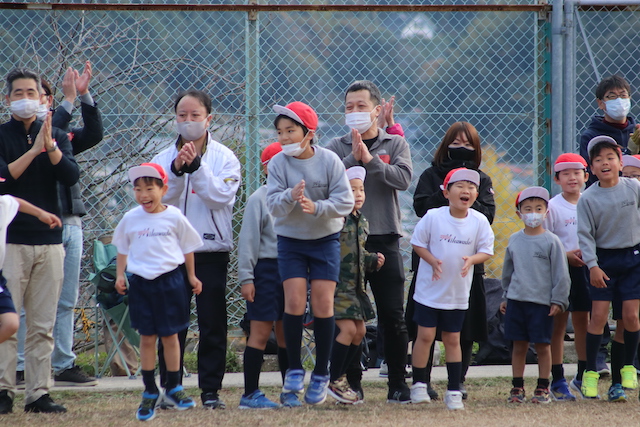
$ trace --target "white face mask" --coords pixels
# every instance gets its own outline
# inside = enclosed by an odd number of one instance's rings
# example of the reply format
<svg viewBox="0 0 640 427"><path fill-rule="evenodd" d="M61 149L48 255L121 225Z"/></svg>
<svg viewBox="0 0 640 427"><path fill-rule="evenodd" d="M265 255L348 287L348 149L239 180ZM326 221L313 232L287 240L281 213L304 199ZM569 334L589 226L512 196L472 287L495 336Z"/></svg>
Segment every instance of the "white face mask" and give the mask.
<svg viewBox="0 0 640 427"><path fill-rule="evenodd" d="M198 122L190 121L176 122L175 126L177 131L185 142L197 140L203 136L206 130L207 126L207 120L203 120Z"/></svg>
<svg viewBox="0 0 640 427"><path fill-rule="evenodd" d="M630 110L630 99L618 98L614 100L609 100L605 102L606 112L608 116L615 120L621 120L625 119L628 115Z"/></svg>
<svg viewBox="0 0 640 427"><path fill-rule="evenodd" d="M36 116L38 120L40 120L44 121L49 111L46 104L40 104L36 113Z"/></svg>
<svg viewBox="0 0 640 427"><path fill-rule="evenodd" d="M295 157L299 156L305 151L305 147L301 147L301 142L297 143L293 143L285 145L282 145L282 151L285 155Z"/></svg>
<svg viewBox="0 0 640 427"><path fill-rule="evenodd" d="M371 112L353 112L345 114L345 125L350 128L355 129L361 134L365 133L366 131L370 129L373 122L371 118Z"/></svg>
<svg viewBox="0 0 640 427"><path fill-rule="evenodd" d="M539 226L543 223L545 216L545 214L537 213L521 213L521 217L523 221L528 227L535 228Z"/></svg>
<svg viewBox="0 0 640 427"><path fill-rule="evenodd" d="M10 107L11 113L22 119L28 119L34 116L38 110L40 104L40 100L32 100L26 98L10 102Z"/></svg>

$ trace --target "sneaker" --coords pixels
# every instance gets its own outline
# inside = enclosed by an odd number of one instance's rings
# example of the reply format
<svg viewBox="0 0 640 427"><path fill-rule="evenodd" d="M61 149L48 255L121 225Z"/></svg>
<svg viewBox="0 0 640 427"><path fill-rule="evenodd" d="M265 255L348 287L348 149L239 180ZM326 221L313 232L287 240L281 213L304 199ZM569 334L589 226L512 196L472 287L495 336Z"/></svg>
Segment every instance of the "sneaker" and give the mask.
<svg viewBox="0 0 640 427"><path fill-rule="evenodd" d="M282 389L282 393L286 393L290 392L299 393L304 390L304 381L305 371L301 369L288 369L286 372L284 382Z"/></svg>
<svg viewBox="0 0 640 427"><path fill-rule="evenodd" d="M411 403L415 404L426 403L430 402L431 400L429 396L427 391L427 387L426 383L418 382L411 386L410 391Z"/></svg>
<svg viewBox="0 0 640 427"><path fill-rule="evenodd" d="M438 400L439 398L438 392L434 389L432 387L430 382L427 382L427 392L431 400Z"/></svg>
<svg viewBox="0 0 640 427"><path fill-rule="evenodd" d="M406 383L402 383L397 387L390 387L388 392L387 403L393 403L406 404L411 403L411 393L409 388Z"/></svg>
<svg viewBox="0 0 640 427"><path fill-rule="evenodd" d="M8 414L12 412L13 406L13 400L9 395L7 390L3 390L1 391L0 392L0 414Z"/></svg>
<svg viewBox="0 0 640 427"><path fill-rule="evenodd" d="M625 365L620 371L622 379L622 387L626 389L630 389L632 390L638 387L637 375L637 371L633 365Z"/></svg>
<svg viewBox="0 0 640 427"><path fill-rule="evenodd" d="M460 383L459 388L459 390L462 394L462 398L463 400L467 400L468 396L468 393L465 386L464 387L464 383Z"/></svg>
<svg viewBox="0 0 640 427"><path fill-rule="evenodd" d="M330 379L328 375L319 375L312 373L309 384L306 391L304 395L304 400L307 404L314 405L318 405L323 403L326 399L329 380Z"/></svg>
<svg viewBox="0 0 640 427"><path fill-rule="evenodd" d="M600 352L597 356L596 363L596 372L602 376L606 376L610 374L610 371L608 366L606 362L606 354L600 354Z"/></svg>
<svg viewBox="0 0 640 427"><path fill-rule="evenodd" d="M525 400L525 389L520 387L513 387L510 392L510 395L508 399L508 403L523 403Z"/></svg>
<svg viewBox="0 0 640 427"><path fill-rule="evenodd" d="M360 385L354 388L353 386L352 389L355 393L357 398L354 404L359 404L364 403L364 393L363 389L361 385Z"/></svg>
<svg viewBox="0 0 640 427"><path fill-rule="evenodd" d="M612 385L609 389L608 394L607 393L609 402L625 402L627 401L627 397L621 384L617 383Z"/></svg>
<svg viewBox="0 0 640 427"><path fill-rule="evenodd" d="M533 403L540 404L546 404L550 403L551 400L549 390L548 388L537 387L534 391L534 395L531 399L532 404Z"/></svg>
<svg viewBox="0 0 640 427"><path fill-rule="evenodd" d="M582 394L581 388L582 384L582 381L578 381L575 377L570 381L569 386L570 390L573 391L578 398L584 399L587 397Z"/></svg>
<svg viewBox="0 0 640 427"><path fill-rule="evenodd" d="M184 392L182 385L179 385L171 390L166 390L162 400L162 402L167 409L185 410L193 408L196 406L196 402Z"/></svg>
<svg viewBox="0 0 640 427"><path fill-rule="evenodd" d="M25 412L42 413L63 413L67 412L66 408L60 404L56 404L50 396L49 394L43 394L40 398L33 402L25 405L24 410Z"/></svg>
<svg viewBox="0 0 640 427"><path fill-rule="evenodd" d="M346 379L346 374L336 380L329 383L327 391L334 399L341 403L350 404L354 404L358 400L356 394L350 387Z"/></svg>
<svg viewBox="0 0 640 427"><path fill-rule="evenodd" d="M206 392L201 394L201 400L204 408L211 409L225 409L226 407L225 403L219 397L217 392Z"/></svg>
<svg viewBox="0 0 640 427"><path fill-rule="evenodd" d="M296 393L290 392L286 392L288 393L281 393L280 396L280 401L283 407L293 408L294 407L301 407L302 405Z"/></svg>
<svg viewBox="0 0 640 427"><path fill-rule="evenodd" d="M16 371L16 389L20 390L24 390L25 388L25 378L24 371Z"/></svg>
<svg viewBox="0 0 640 427"><path fill-rule="evenodd" d="M254 391L254 392L247 396L242 396L240 400L239 409L273 409L280 408L281 405L270 400L265 396L263 392L258 389Z"/></svg>
<svg viewBox="0 0 640 427"><path fill-rule="evenodd" d="M386 362L386 361L383 360L380 364L379 375L379 377L383 378L387 378L388 376L388 366Z"/></svg>
<svg viewBox="0 0 640 427"><path fill-rule="evenodd" d="M572 394L568 384L565 378L563 378L558 380L551 383L550 392L552 397L557 401L576 401L576 396Z"/></svg>
<svg viewBox="0 0 640 427"><path fill-rule="evenodd" d="M459 391L448 390L445 392L444 401L447 409L452 410L460 410L464 409L464 404L462 400L462 393Z"/></svg>
<svg viewBox="0 0 640 427"><path fill-rule="evenodd" d="M591 371L585 371L583 375L583 379L581 387L582 394L587 398L597 398L598 394L598 381L600 376L597 372Z"/></svg>
<svg viewBox="0 0 640 427"><path fill-rule="evenodd" d="M98 382L96 378L88 376L79 366L75 365L73 367L65 370L54 376L55 386L96 386Z"/></svg>
<svg viewBox="0 0 640 427"><path fill-rule="evenodd" d="M155 417L156 413L156 408L160 400L161 400L159 394L151 394L145 391L142 396L142 401L136 412L136 418L141 421L147 421L151 420Z"/></svg>

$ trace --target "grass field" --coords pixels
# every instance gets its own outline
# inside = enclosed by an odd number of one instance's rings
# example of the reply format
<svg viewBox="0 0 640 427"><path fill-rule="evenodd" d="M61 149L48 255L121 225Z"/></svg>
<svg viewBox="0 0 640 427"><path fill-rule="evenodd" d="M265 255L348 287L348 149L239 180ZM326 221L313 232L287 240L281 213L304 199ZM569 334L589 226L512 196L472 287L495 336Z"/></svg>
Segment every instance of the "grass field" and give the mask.
<svg viewBox="0 0 640 427"><path fill-rule="evenodd" d="M625 403L611 403L604 401L553 402L547 405L521 404L507 404L506 399L510 386L510 378L493 378L479 380L470 380L468 384L469 398L464 411L447 411L442 400L422 405L394 405L386 403L386 386L382 383L365 383L366 402L361 405L350 406L336 405L329 396L321 406L264 411L238 410L237 406L242 389L233 388L223 389L221 395L227 404L227 410L206 411L201 407L186 412L159 411L158 416L147 424L155 426L241 426L245 427L262 426L416 426L581 426L640 426L640 405L637 392L629 392L629 401ZM68 413L59 415L25 414L22 410L22 395L17 395L13 414L0 416L0 425L9 427L102 426L121 426L142 425L134 416L141 394L136 391L91 392L86 389L72 392L63 391L57 392L53 389L52 398L68 407ZM264 391L268 397L277 398L280 389L267 386ZM533 391L535 379L526 379L527 391ZM436 382L435 386L442 396L446 384ZM602 380L600 392L604 395L609 384ZM187 389L189 395L198 396L198 389Z"/></svg>

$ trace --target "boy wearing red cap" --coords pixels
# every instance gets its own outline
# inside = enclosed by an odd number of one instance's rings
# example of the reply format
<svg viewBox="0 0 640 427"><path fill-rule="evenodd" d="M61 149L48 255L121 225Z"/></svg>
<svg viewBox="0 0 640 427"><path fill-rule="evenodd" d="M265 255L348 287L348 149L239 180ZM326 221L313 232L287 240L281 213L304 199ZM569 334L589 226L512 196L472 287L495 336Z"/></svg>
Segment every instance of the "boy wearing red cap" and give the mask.
<svg viewBox="0 0 640 427"><path fill-rule="evenodd" d="M413 384L411 388L411 402L416 403L430 402L427 390L427 364L431 347L435 337L437 327L441 329L446 353L446 362L449 379L444 401L448 409L464 409L460 388L462 357L460 345L460 333L468 305L474 265L487 261L493 254L494 236L489 223L485 216L470 208L477 198L480 177L477 171L464 168L458 168L450 171L445 178L442 188L444 195L449 201L449 205L429 210L415 227L411 241L414 250L420 257L414 296L415 308L414 319L418 326L418 333L413 349Z"/></svg>
<svg viewBox="0 0 640 427"><path fill-rule="evenodd" d="M549 193L544 187L529 187L519 193L516 199L517 216L524 222L524 229L513 234L510 238L505 254L502 279L503 301L500 306L501 313L505 314L504 323L505 327L504 334L505 339L513 341L512 359L513 385L508 399L508 403L522 403L525 399L524 380L523 376L529 344L534 342L538 357L539 378L531 402L536 403L550 403L549 380L551 368L551 352L550 347L554 316L567 309L570 283L565 251L559 238L554 234L544 229L543 222L548 209Z"/></svg>
<svg viewBox="0 0 640 427"><path fill-rule="evenodd" d="M185 271L179 267L184 264L187 278L195 294L200 294L203 285L195 275L193 252L202 245L202 240L186 218L176 207L162 204L162 197L166 194L168 178L163 168L156 163L145 163L129 170L129 178L133 185L136 202L140 205L126 213L114 231L113 243L118 249L117 262L116 289L121 295L127 291L125 269L131 274L128 288L131 326L141 334L140 353L143 381L145 388L136 416L139 421L146 421L155 417L155 407L161 404L180 410L195 408L195 402L187 395L179 384L180 350L177 333L189 325L189 301L191 297L185 285ZM156 384L154 374L156 361L155 354L156 342L158 335L163 342L167 371L166 393L161 393Z"/></svg>
<svg viewBox="0 0 640 427"><path fill-rule="evenodd" d="M580 389L584 369L586 365L586 331L591 304L588 287L588 271L582 259L578 243L577 230L577 204L581 195L581 191L588 178L586 161L579 155L574 153L566 153L559 156L554 165L555 181L563 191L549 200L549 208L544 224L545 228L559 237L565 249L568 262L571 281L571 288L569 298L569 309L555 316L553 333L551 342L552 364L551 371L553 380L550 388L551 396L555 399L561 401L572 401L577 399L572 390L581 396ZM578 358L578 373L571 382L571 390L564 376L563 361L564 340L569 313L570 311L575 334L575 345Z"/></svg>

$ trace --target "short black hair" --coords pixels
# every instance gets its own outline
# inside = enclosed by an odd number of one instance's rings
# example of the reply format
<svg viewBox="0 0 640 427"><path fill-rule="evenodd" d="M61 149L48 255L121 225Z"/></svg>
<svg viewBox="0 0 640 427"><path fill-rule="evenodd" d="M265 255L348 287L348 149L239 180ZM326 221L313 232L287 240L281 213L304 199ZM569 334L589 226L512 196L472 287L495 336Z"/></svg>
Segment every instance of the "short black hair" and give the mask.
<svg viewBox="0 0 640 427"><path fill-rule="evenodd" d="M136 179L135 179L133 183L134 187L138 185L155 185L161 188L164 187L164 182L160 179L152 177L140 177Z"/></svg>
<svg viewBox="0 0 640 427"><path fill-rule="evenodd" d="M191 89L181 91L177 96L174 105L174 112L177 112L177 107L179 103L184 97L189 96L193 97L199 100L201 104L205 107L207 114L211 114L212 110L212 100L210 96L206 93L200 90Z"/></svg>
<svg viewBox="0 0 640 427"><path fill-rule="evenodd" d="M6 78L6 94L11 96L13 82L18 79L33 79L36 83L39 93L41 87L41 83L39 74L32 70L24 67L16 68L9 72Z"/></svg>
<svg viewBox="0 0 640 427"><path fill-rule="evenodd" d="M555 178L558 179L559 179L559 175L561 171L557 172L555 172ZM584 171L583 169L585 176L587 173L586 169L585 168Z"/></svg>
<svg viewBox="0 0 640 427"><path fill-rule="evenodd" d="M306 136L309 131L309 129L301 123L296 120L295 120L288 116L282 114L277 116L274 120L273 124L275 129L277 129L278 124L281 119L288 119L290 120L297 125L302 128L303 132L303 136L304 134ZM316 141L316 136L314 136L310 143L312 146Z"/></svg>
<svg viewBox="0 0 640 427"><path fill-rule="evenodd" d="M529 197L519 202L517 209L519 211L523 202L529 200L540 200L544 202L548 210L548 201L545 200L545 199L538 197Z"/></svg>
<svg viewBox="0 0 640 427"><path fill-rule="evenodd" d="M631 92L630 86L626 79L621 76L617 75L613 75L603 79L596 88L595 93L596 98L602 100L607 92L612 89L623 89L627 91L630 96Z"/></svg>
<svg viewBox="0 0 640 427"><path fill-rule="evenodd" d="M462 182L460 181L454 181L456 182L448 183L447 186L447 191L450 191L451 186L458 182ZM465 180L462 180L462 181L471 183L472 184L476 187L477 190L479 190L479 186L473 182Z"/></svg>
<svg viewBox="0 0 640 427"><path fill-rule="evenodd" d="M614 144L610 142L604 141L596 144L592 147L589 153L589 162L591 166L593 159L599 155L603 149L608 148L613 150L617 155L620 160L622 156L621 148L618 144Z"/></svg>
<svg viewBox="0 0 640 427"><path fill-rule="evenodd" d="M370 95L370 99L375 106L380 105L382 96L379 88L372 82L368 80L359 80L352 83L347 89L345 93L345 100L348 93L360 91L365 90L369 91Z"/></svg>

